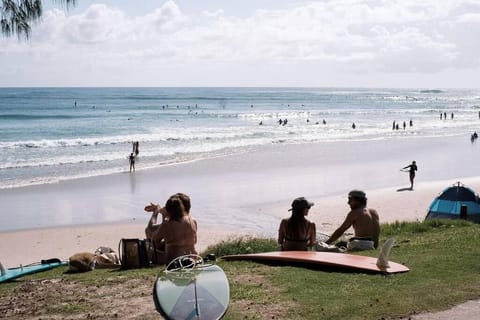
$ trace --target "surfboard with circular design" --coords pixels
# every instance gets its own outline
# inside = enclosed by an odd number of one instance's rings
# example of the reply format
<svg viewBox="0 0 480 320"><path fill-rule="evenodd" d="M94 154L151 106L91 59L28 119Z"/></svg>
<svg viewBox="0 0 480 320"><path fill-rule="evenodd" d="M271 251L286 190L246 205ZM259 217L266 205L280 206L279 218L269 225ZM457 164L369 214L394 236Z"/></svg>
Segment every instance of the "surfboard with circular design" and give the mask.
<svg viewBox="0 0 480 320"><path fill-rule="evenodd" d="M198 265L194 268L190 269L183 269L171 272L163 272L157 279L154 288L154 301L158 312L167 319L175 320L180 319L184 320L203 319L213 320L222 318L226 312L228 307L230 297L228 280L223 270L218 265Z"/></svg>

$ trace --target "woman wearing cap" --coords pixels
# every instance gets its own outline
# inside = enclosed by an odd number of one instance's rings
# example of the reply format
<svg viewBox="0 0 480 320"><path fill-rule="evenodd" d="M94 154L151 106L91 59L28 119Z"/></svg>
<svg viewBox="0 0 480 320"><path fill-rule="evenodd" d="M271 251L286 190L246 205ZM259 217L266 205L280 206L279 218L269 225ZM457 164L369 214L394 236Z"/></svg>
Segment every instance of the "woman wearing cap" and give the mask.
<svg viewBox="0 0 480 320"><path fill-rule="evenodd" d="M315 204L302 197L295 199L292 203L292 207L290 210L292 213L290 218L284 219L280 222L278 242L281 246L281 251L306 251L308 247L313 246L316 241L316 225L305 217L308 215L309 209Z"/></svg>

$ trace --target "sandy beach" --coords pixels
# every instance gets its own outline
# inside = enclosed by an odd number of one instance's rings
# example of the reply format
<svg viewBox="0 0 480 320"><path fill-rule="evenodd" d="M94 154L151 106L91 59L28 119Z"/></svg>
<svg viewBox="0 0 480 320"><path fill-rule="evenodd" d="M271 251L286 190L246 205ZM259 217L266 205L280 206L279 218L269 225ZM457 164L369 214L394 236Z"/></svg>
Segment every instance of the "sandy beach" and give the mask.
<svg viewBox="0 0 480 320"><path fill-rule="evenodd" d="M317 230L328 234L342 221L347 212L346 195L349 189L358 188L366 190L370 206L377 209L383 223L398 220L423 220L432 199L447 186L459 181L480 191L480 163L475 160L480 150L463 137L451 137L440 140L431 138L288 145L273 145L257 150L248 150L244 153L139 171L134 174L119 174L67 181L45 185L2 190L0 196L2 206L0 242L0 256L3 264L9 267L53 257L64 259L79 251L93 251L99 246L117 247L120 238L141 238L149 215L143 211L143 206L151 201L163 203L169 195L180 191L191 195L193 204L192 213L199 222L199 248L203 249L210 244L234 234L251 234L275 236L280 218L288 216L288 209L292 199L302 194L317 203L311 210L310 219L317 223ZM409 177L398 170L414 159L419 163L418 183L413 191L406 190Z"/></svg>

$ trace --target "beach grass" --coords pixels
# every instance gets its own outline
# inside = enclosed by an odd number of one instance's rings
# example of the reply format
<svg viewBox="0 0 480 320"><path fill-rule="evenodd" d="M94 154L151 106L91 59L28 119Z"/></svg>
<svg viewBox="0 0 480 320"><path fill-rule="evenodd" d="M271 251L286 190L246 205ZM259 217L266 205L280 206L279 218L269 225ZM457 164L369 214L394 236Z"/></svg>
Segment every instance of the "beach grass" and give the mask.
<svg viewBox="0 0 480 320"><path fill-rule="evenodd" d="M245 261L227 262L219 259L216 263L224 269L230 281L231 293L230 307L225 319L382 319L407 317L412 314L444 309L467 300L480 298L480 226L463 221L443 220L434 220L423 222L399 222L383 225L381 242L394 235L398 244L392 249L391 260L409 266L411 272L387 276L357 273L334 272L330 270L312 269L290 266L273 266ZM56 316L69 315L84 315L100 308L103 303L120 299L121 303L127 304L142 296L141 305L146 309L143 318L149 318L155 313L151 296L153 284L161 269L157 268L122 271L101 270L80 274L63 274L65 267L26 277L19 282L0 285L0 301L7 301L33 283L46 286L59 283L69 290L81 289L90 296L75 300L67 294L47 295L43 297L48 308L37 308L37 313ZM207 249L204 253L214 253L218 256L239 253L250 253L276 250L276 243L271 239L243 237L229 239ZM367 251L359 254L376 256L379 251ZM115 312L115 305L107 304L111 312ZM32 315L27 312L21 316L28 319ZM104 315L113 316L108 310L104 310ZM33 299L27 295L24 299Z"/></svg>

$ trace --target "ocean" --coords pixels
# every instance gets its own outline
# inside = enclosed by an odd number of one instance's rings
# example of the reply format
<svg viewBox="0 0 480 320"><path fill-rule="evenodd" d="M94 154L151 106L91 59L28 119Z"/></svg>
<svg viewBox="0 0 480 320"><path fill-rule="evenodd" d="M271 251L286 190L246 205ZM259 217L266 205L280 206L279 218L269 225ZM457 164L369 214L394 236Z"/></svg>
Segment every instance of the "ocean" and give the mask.
<svg viewBox="0 0 480 320"><path fill-rule="evenodd" d="M139 170L175 163L252 150L268 144L354 140L400 139L465 135L467 140L474 131L480 129L480 90L363 89L329 88L0 88L0 189L55 182L71 179L109 174L128 170L128 156L132 150L132 141L139 141L139 154L136 165ZM392 130L393 120L400 124L399 130ZM446 112L448 118L440 120L440 113Z"/></svg>

